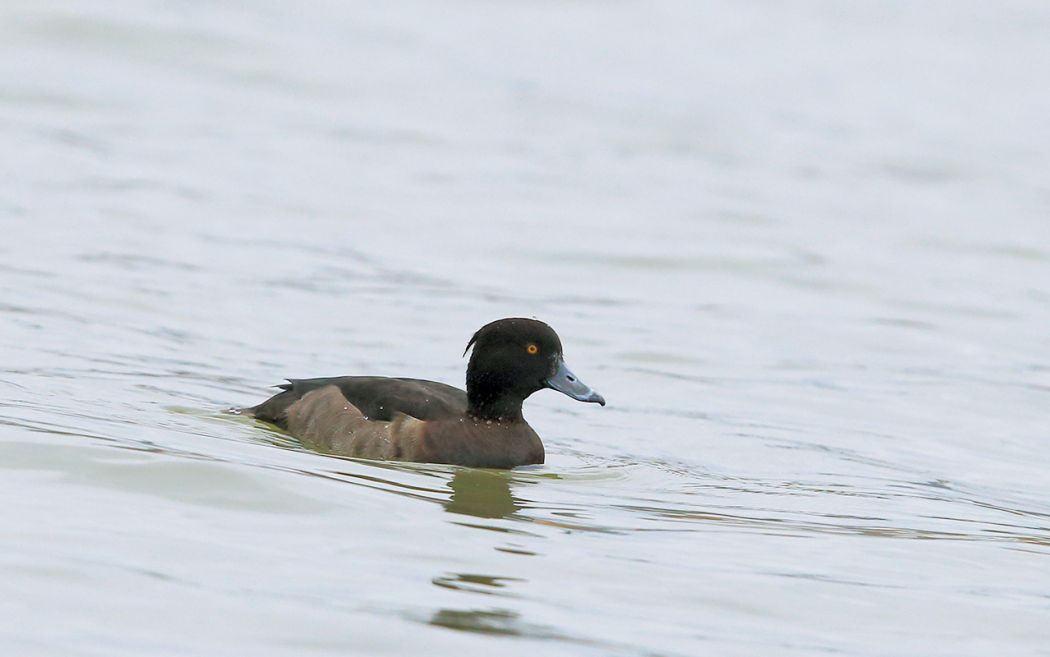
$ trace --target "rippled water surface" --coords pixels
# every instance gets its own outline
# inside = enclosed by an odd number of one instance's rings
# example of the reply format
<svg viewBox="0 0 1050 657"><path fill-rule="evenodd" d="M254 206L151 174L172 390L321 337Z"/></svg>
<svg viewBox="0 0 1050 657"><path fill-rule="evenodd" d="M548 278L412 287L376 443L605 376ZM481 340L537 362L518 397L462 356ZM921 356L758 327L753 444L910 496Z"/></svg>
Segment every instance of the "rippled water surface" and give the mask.
<svg viewBox="0 0 1050 657"><path fill-rule="evenodd" d="M514 3L50 2L7 1L0 8L0 640L6 655L661 655L1050 655L1050 130L1050 11L1045 3L518 2ZM313 454L279 431L220 411L262 400L282 378L360 373L418 376L461 384L466 340L483 323L502 316L538 316L559 330L573 369L611 402L603 409L544 391L528 401L525 414L546 442L547 464L503 472L345 460Z"/></svg>

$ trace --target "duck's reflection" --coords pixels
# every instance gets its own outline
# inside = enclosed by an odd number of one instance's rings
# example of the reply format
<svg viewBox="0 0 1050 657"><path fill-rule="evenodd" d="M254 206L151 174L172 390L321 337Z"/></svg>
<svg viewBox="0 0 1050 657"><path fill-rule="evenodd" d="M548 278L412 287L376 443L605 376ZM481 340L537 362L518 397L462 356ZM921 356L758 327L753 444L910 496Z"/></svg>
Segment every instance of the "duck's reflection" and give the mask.
<svg viewBox="0 0 1050 657"><path fill-rule="evenodd" d="M505 471L470 469L459 469L446 484L452 493L445 505L445 511L488 519L508 518L525 507L528 502L514 496L511 491L512 474ZM504 608L487 607L462 609L444 608L436 610L427 622L432 625L458 631L478 634L504 636L520 636L547 639L566 639L552 627L526 622L519 612ZM510 591L512 584L523 581L519 578L471 573L446 573L431 580L435 586L474 595L484 596L489 600L515 595ZM513 530L503 527L504 523L480 523L472 526L504 532ZM501 547L497 550L518 554L533 555L530 551ZM527 483L518 478L515 485Z"/></svg>
<svg viewBox="0 0 1050 657"><path fill-rule="evenodd" d="M521 501L512 495L508 474L504 472L472 469L462 469L457 471L447 485L452 490L452 494L445 506L447 512L486 518L505 518L515 513L523 507Z"/></svg>
<svg viewBox="0 0 1050 657"><path fill-rule="evenodd" d="M501 595L503 589L513 582L524 581L518 578L465 573L449 573L431 580L435 586L455 590L488 595Z"/></svg>
<svg viewBox="0 0 1050 657"><path fill-rule="evenodd" d="M434 613L428 622L433 625L459 631L489 635L520 636L542 639L551 639L572 640L552 627L525 622L519 613L511 610L498 609L441 609Z"/></svg>
<svg viewBox="0 0 1050 657"><path fill-rule="evenodd" d="M522 629L518 626L520 622L520 616L514 612L500 609L492 610L464 610L442 609L435 613L430 620L429 624L450 629L476 633L513 636L519 636L523 634Z"/></svg>

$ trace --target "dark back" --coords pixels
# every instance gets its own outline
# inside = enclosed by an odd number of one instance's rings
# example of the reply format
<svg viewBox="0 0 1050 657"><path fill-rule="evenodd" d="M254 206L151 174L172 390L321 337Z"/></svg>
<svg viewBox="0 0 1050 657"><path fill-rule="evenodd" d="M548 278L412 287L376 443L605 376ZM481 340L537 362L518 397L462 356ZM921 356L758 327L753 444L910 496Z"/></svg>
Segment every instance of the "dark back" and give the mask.
<svg viewBox="0 0 1050 657"><path fill-rule="evenodd" d="M296 402L309 392L331 385L337 386L345 398L371 420L391 421L399 412L422 420L433 420L463 417L467 410L467 396L464 391L442 383L418 379L363 376L348 376L307 379L290 379L288 383L280 386L284 391L248 411L258 418L285 427L285 413L290 405Z"/></svg>

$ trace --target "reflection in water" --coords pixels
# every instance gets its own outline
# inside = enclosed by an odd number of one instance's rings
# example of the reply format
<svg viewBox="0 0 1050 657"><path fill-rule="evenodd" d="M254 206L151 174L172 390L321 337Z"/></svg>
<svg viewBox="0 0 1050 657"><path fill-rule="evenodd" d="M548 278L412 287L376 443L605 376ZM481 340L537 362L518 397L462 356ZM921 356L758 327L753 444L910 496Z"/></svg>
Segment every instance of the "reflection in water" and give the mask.
<svg viewBox="0 0 1050 657"><path fill-rule="evenodd" d="M525 636L534 638L569 639L550 627L522 622L520 614L506 609L468 610L441 609L435 613L429 621L431 625L462 631L492 635L511 636Z"/></svg>
<svg viewBox="0 0 1050 657"><path fill-rule="evenodd" d="M442 609L435 613L430 622L433 625L459 630L502 635L520 635L521 631L516 625L519 618L518 614L505 610L460 610Z"/></svg>
<svg viewBox="0 0 1050 657"><path fill-rule="evenodd" d="M511 494L508 474L503 472L471 469L459 469L448 484L453 492L445 507L448 512L484 518L506 518L522 508L520 501Z"/></svg>
<svg viewBox="0 0 1050 657"><path fill-rule="evenodd" d="M447 512L483 518L507 518L522 508L521 502L511 494L508 473L488 470L458 469L447 485L453 491L445 506ZM438 609L428 621L432 625L460 631L501 636L527 636L541 638L559 638L552 628L524 623L518 613L504 609L466 609ZM507 583L523 580L516 578L464 573L449 573L432 579L435 586L469 593L506 596Z"/></svg>
<svg viewBox="0 0 1050 657"><path fill-rule="evenodd" d="M495 589L503 589L511 582L525 581L519 578L503 577L464 573L451 573L444 576L434 578L432 581L434 585L445 588L488 595L507 595L506 593Z"/></svg>

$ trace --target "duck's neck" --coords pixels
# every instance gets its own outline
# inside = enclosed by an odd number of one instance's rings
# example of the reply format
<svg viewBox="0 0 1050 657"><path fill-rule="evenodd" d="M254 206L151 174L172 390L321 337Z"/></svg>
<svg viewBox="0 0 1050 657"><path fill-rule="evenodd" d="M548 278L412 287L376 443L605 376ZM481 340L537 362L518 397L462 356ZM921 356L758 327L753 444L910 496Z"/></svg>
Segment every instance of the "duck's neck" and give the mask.
<svg viewBox="0 0 1050 657"><path fill-rule="evenodd" d="M510 390L498 385L485 385L484 381L467 379L468 415L479 420L506 422L516 422L522 420L522 406L524 398L520 391Z"/></svg>

